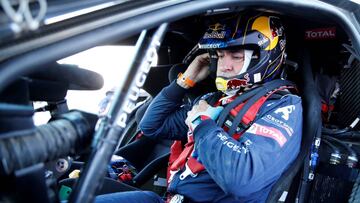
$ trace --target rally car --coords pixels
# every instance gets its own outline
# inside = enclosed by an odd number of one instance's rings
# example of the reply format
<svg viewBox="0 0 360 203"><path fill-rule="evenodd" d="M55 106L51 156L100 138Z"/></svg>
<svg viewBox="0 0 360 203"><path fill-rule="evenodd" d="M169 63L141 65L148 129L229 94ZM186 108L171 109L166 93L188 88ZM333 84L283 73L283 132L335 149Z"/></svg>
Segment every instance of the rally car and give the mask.
<svg viewBox="0 0 360 203"><path fill-rule="evenodd" d="M304 120L301 150L296 160L274 185L266 202L360 202L358 167L360 98L359 80L360 40L360 7L358 1L276 0L257 1L243 0L177 0L99 1L95 0L69 1L42 0L34 1L17 1L2 0L1 4L0 63L0 202L92 202L95 195L121 191L151 190L162 196L166 195L166 173L171 141L149 139L138 130L137 126L152 99L167 85L200 53L197 43L211 20L246 11L256 11L278 16L283 20L287 39L287 58L285 65L284 77L296 82L303 102ZM55 61L93 47L106 44L136 45L136 52L125 81L120 81L104 114L97 115L77 110L68 109L65 97L69 90L96 90L103 86L103 78L97 73L70 65L61 65ZM210 78L196 86L184 99L184 103L190 102L200 95L216 90ZM40 126L34 126L33 113L49 111L52 117L48 123ZM33 101L44 101L48 104L41 108L34 108ZM156 55L158 60L157 66L150 66ZM120 171L108 170L117 163ZM148 94L139 94L144 89Z"/></svg>

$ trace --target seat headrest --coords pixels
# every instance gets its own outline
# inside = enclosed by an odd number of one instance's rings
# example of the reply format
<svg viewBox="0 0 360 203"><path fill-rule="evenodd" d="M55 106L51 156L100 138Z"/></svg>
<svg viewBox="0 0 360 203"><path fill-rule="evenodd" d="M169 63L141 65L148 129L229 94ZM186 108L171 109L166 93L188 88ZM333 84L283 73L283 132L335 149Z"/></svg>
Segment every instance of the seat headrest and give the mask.
<svg viewBox="0 0 360 203"><path fill-rule="evenodd" d="M147 92L153 97L155 97L163 88L169 84L169 81L167 77L169 71L172 65L171 64L169 65L161 65L152 67L149 72L147 76L147 78L143 86L143 89Z"/></svg>

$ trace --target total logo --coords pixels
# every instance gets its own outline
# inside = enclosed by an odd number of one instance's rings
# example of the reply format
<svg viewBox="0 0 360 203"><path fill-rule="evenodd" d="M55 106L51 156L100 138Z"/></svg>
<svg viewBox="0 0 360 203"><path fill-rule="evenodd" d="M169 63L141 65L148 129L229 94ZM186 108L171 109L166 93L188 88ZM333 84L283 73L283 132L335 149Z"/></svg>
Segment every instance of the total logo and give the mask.
<svg viewBox="0 0 360 203"><path fill-rule="evenodd" d="M305 31L305 39L311 40L316 39L332 39L336 37L336 28L332 27L333 28L322 28L310 30Z"/></svg>
<svg viewBox="0 0 360 203"><path fill-rule="evenodd" d="M266 137L270 138L274 140L282 147L287 141L286 137L281 133L281 131L275 128L254 123L248 130L247 132L250 133L260 136Z"/></svg>

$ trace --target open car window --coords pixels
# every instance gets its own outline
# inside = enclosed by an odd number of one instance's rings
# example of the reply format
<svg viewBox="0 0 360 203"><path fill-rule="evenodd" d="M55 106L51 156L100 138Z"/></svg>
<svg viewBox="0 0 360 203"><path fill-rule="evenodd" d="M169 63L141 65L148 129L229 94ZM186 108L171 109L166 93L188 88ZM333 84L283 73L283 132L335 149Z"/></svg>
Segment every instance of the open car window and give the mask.
<svg viewBox="0 0 360 203"><path fill-rule="evenodd" d="M99 90L95 91L69 91L66 98L70 109L78 109L97 114L100 102L106 96L106 92L113 91L119 83L119 81L124 81L127 74L129 70L128 69L132 59L135 51L133 46L104 46L102 47L96 47L81 53L66 58L59 61L57 61L61 64L73 64L86 69L94 71L102 75L104 79L104 83L103 87Z"/></svg>
<svg viewBox="0 0 360 203"><path fill-rule="evenodd" d="M104 84L102 88L96 91L76 90L71 90L67 92L66 98L69 109L76 109L96 114L102 111L105 105L108 105L109 100L104 103L108 94L113 94L114 91L119 82L124 80L128 71L129 65L134 54L134 46L102 46L90 49L69 57L60 60L56 63L63 64L71 64L89 70L94 71L102 75L104 79ZM44 124L49 120L51 116L49 112L39 112L34 115L34 121L36 125ZM46 102L35 102L34 107L35 109L46 106ZM117 60L121 56L122 60Z"/></svg>

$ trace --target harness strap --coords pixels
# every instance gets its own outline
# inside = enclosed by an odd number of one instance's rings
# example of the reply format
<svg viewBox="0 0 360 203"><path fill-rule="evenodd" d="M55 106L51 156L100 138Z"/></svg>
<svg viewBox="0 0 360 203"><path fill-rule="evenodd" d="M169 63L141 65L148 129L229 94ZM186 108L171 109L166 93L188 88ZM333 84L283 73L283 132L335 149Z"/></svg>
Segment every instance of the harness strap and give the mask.
<svg viewBox="0 0 360 203"><path fill-rule="evenodd" d="M223 93L221 92L215 92L214 94L207 96L209 97L204 98L210 106L215 106L218 101L223 95Z"/></svg>
<svg viewBox="0 0 360 203"><path fill-rule="evenodd" d="M274 80L272 81L267 83L258 89L257 93L246 102L241 109L237 114L233 121L231 127L229 128L228 135L232 135L236 132L238 127L242 120L243 118L244 120L242 131L243 130L247 128L248 128L255 119L260 108L263 104L269 97L271 95L275 92L286 88L292 88L295 86L292 82L284 80ZM235 100L234 100L231 104L235 102Z"/></svg>
<svg viewBox="0 0 360 203"><path fill-rule="evenodd" d="M188 159L187 163L190 169L193 174L197 174L205 169L205 167L194 158L191 155Z"/></svg>
<svg viewBox="0 0 360 203"><path fill-rule="evenodd" d="M179 140L175 140L177 141L174 141L170 149L169 164L167 168L167 181L169 181L171 176L171 172L170 174L172 164L176 161L182 152L183 150L183 143Z"/></svg>
<svg viewBox="0 0 360 203"><path fill-rule="evenodd" d="M189 143L185 144L185 148L184 149L179 156L172 164L170 167L170 170L175 171L183 167L184 166L187 159L191 154L193 150L194 146L194 142L187 142Z"/></svg>
<svg viewBox="0 0 360 203"><path fill-rule="evenodd" d="M243 124L249 125L254 120L257 115L257 112L258 110L266 100L266 98L265 97L261 97L260 100L256 101L256 103L251 106L246 112L244 116L242 117L241 122ZM230 112L232 116L234 116L232 124L234 121L234 120L237 116L246 103L246 102L240 104ZM232 125L228 127L230 128ZM229 132L229 128L228 131L226 132Z"/></svg>
<svg viewBox="0 0 360 203"><path fill-rule="evenodd" d="M223 126L226 120L230 114L235 116L231 125L228 132L229 135L239 135L237 132L237 128L241 122L243 129L240 129L240 131L245 129L256 119L258 111L267 99L276 92L285 89L291 88L295 88L294 83L284 80L275 80L264 84L264 85L243 94L239 96L225 107L220 116L217 123L218 126ZM184 172L194 175L204 170L204 166L200 163L193 157L191 155L194 149L194 141L192 135L188 135L189 141L186 145L184 149L178 157L172 164L169 169L174 172L186 166L187 170L191 170ZM205 98L206 100L211 98Z"/></svg>
<svg viewBox="0 0 360 203"><path fill-rule="evenodd" d="M261 89L259 86L258 88L251 90L253 91L246 92L239 96L233 101L227 105L226 106L221 113L218 119L217 124L219 126L223 126L226 120L232 109L233 109L237 106L245 101L251 97L252 97L260 91Z"/></svg>

